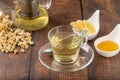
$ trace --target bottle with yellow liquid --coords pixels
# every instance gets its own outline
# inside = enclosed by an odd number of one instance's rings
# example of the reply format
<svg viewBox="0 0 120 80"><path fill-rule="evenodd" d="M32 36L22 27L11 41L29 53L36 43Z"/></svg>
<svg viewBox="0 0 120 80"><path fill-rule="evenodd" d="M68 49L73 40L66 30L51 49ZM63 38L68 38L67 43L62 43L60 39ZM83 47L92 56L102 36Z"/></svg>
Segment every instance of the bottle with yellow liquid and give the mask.
<svg viewBox="0 0 120 80"><path fill-rule="evenodd" d="M33 31L38 30L46 26L49 20L49 18L47 10L47 8L48 10L51 4L52 0L14 0L15 5L15 9L16 11L19 15L19 17L16 17L14 21L15 24L18 28L23 29L27 31Z"/></svg>

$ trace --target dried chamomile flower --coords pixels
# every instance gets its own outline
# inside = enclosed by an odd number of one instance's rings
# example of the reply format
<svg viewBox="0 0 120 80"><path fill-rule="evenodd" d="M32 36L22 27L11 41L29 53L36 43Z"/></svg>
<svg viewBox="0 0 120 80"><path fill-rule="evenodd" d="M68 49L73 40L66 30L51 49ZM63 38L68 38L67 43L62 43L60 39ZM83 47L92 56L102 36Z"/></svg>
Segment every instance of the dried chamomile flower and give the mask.
<svg viewBox="0 0 120 80"><path fill-rule="evenodd" d="M23 52L21 53L25 52L25 49L28 49L30 45L34 45L33 44L32 38L30 33L25 31L26 30L16 29L18 28L13 28L11 27L13 23L9 18L9 15L2 14L4 15L0 16L0 52L5 53L12 53L17 54L19 52Z"/></svg>

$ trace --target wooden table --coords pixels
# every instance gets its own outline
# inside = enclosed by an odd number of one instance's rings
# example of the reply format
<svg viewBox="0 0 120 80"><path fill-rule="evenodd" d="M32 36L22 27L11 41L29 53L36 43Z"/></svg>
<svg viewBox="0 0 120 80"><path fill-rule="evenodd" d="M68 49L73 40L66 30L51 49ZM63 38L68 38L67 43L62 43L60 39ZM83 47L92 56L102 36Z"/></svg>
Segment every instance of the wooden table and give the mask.
<svg viewBox="0 0 120 80"><path fill-rule="evenodd" d="M0 80L120 80L120 54L110 58L106 58L101 56L96 52L94 47L93 44L96 38L107 34L112 31L115 26L119 23L120 23L120 0L53 0L52 5L48 12L49 12L50 19L48 25L44 28L40 30L33 32L33 39L35 43L36 44L24 53L25 54L20 53L16 55L12 54L0 54ZM50 29L58 25L68 24L73 21L75 21L79 19L88 19L94 12L94 11L98 9L100 10L100 31L97 37L94 39L88 42L88 43L93 49L95 53L95 57L92 63L86 68L80 71L74 72L67 72L61 73L49 70L40 63L38 59L38 51L41 47L43 45L47 42L48 42L47 34ZM13 6L12 1L13 0L0 0L11 6Z"/></svg>

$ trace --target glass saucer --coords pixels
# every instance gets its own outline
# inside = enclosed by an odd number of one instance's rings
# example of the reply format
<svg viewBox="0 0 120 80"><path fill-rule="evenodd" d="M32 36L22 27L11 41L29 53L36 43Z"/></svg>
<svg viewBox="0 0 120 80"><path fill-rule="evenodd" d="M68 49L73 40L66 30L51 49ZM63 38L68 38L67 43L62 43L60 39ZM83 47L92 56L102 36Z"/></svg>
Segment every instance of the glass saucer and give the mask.
<svg viewBox="0 0 120 80"><path fill-rule="evenodd" d="M70 65L64 65L57 62L56 63L56 59L55 61L54 58L50 49L50 45L51 44L47 43L46 44L42 46L38 53L38 57L40 61L43 65L49 69L59 72L72 72L80 70L86 67L93 61L94 57L94 52L92 48L88 45L87 44L82 47L81 48L79 55L79 57L76 62Z"/></svg>

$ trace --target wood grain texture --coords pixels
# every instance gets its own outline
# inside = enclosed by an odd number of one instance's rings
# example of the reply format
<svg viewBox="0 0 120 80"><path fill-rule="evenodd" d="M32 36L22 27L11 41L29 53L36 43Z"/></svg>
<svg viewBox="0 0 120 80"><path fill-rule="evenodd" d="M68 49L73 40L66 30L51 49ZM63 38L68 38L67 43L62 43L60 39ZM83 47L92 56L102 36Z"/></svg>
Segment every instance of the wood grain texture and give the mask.
<svg viewBox="0 0 120 80"><path fill-rule="evenodd" d="M120 0L52 0L52 5L50 9L48 11L50 17L48 25L44 28L40 30L33 32L33 39L35 43L35 45L29 49L23 54L13 55L15 54L0 54L0 80L120 80L120 67L119 69L120 63L120 56L119 54L111 58L106 58L99 55L95 50L94 45L93 45L96 38L103 36L109 33L113 30L116 25L116 24L120 23ZM86 68L80 71L67 73L66 72L62 73L55 72L48 69L41 64L38 59L38 52L41 47L48 41L47 35L49 30L54 27L58 25L68 25L70 22L75 21L82 18L87 19L93 14L95 10L99 9L100 11L100 31L97 37L87 43L94 49L95 55L94 61ZM13 0L0 0L0 2L3 2L8 5L12 7L13 7ZM0 7L1 9L1 4Z"/></svg>
<svg viewBox="0 0 120 80"><path fill-rule="evenodd" d="M13 1L14 0L0 0L0 3L4 3L2 4L6 5L10 7L13 7L14 6ZM0 4L0 6L1 6L1 5Z"/></svg>
<svg viewBox="0 0 120 80"><path fill-rule="evenodd" d="M30 55L29 57L30 53L29 49L26 53L22 54L15 55L13 54L8 54L0 53L0 80L17 80L28 79L29 67L30 59Z"/></svg>
<svg viewBox="0 0 120 80"><path fill-rule="evenodd" d="M120 23L120 4L119 6L120 1L118 0L82 0L84 19L88 19L94 12L95 10L99 9L100 11L100 31L97 37L95 38L101 37L99 36L103 36L111 32L118 23ZM105 58L99 55L95 50L93 44L95 39L89 42L89 43L93 48L95 52L95 57L94 61L89 67L89 80L120 80L120 67L119 69L120 63L120 59L119 61L120 56L119 54L111 58Z"/></svg>
<svg viewBox="0 0 120 80"><path fill-rule="evenodd" d="M69 25L70 23L71 22L76 20L81 19L81 14L80 1L78 0L53 0L52 6L51 7L49 11L50 19L48 24L45 28L38 31L34 32L34 40L36 45L35 46L33 49L32 60L31 64L31 68L30 79L33 80L88 80L88 70L87 68L81 71L70 73L59 73L48 69L41 64L38 59L38 51L42 46L43 45L47 42L48 42L48 40L47 35L49 30L54 27L58 25Z"/></svg>
<svg viewBox="0 0 120 80"><path fill-rule="evenodd" d="M29 48L28 51L27 49L25 53L20 53L16 55L12 54L8 54L0 53L0 80L27 80L29 76L29 70L30 72L29 68L30 62L31 48L33 47ZM4 2L5 5L10 6L12 5L12 0L1 0L0 3L3 2ZM3 5L0 5L0 9L2 6Z"/></svg>

